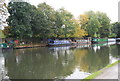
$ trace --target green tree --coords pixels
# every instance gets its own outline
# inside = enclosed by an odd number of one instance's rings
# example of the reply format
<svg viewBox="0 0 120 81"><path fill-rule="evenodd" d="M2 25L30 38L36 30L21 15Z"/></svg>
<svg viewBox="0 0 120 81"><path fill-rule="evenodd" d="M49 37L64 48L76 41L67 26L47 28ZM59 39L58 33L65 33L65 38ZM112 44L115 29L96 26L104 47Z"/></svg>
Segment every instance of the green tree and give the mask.
<svg viewBox="0 0 120 81"><path fill-rule="evenodd" d="M73 18L74 18L72 14L63 8L61 8L60 10L59 8L60 15L62 22L61 27L63 31L63 33L62 37L71 37L71 35L73 35L75 31L75 24L73 20Z"/></svg>
<svg viewBox="0 0 120 81"><path fill-rule="evenodd" d="M120 37L120 22L116 22L114 24L113 22L111 29L113 38L114 37Z"/></svg>
<svg viewBox="0 0 120 81"><path fill-rule="evenodd" d="M81 14L79 21L80 19L80 24L83 29L85 29L85 31L87 31L89 36L94 37L108 37L111 32L111 29L110 20L105 13L99 12L87 11L89 12L85 12L82 16Z"/></svg>
<svg viewBox="0 0 120 81"><path fill-rule="evenodd" d="M85 12L85 14L88 15L88 19L89 18L87 23L86 30L87 31L89 36L94 37L98 37L98 33L100 26L100 24L97 18L96 13L92 11Z"/></svg>
<svg viewBox="0 0 120 81"><path fill-rule="evenodd" d="M63 27L63 21L61 16L61 12L59 10L55 12L55 22L53 30L54 32L54 36L57 37L61 37L59 36L63 35L63 30L62 25Z"/></svg>
<svg viewBox="0 0 120 81"><path fill-rule="evenodd" d="M100 27L98 32L100 35L100 37L109 37L110 33L111 33L111 29L110 20L108 16L104 13L100 12L96 12L97 18L101 26Z"/></svg>
<svg viewBox="0 0 120 81"><path fill-rule="evenodd" d="M53 31L53 27L55 23L55 12L53 8L45 3L42 3L38 5L36 18L35 19L35 24L36 22L34 29L35 27L36 32L35 30L37 36L40 37L44 38L47 37L45 38L52 37L54 32Z"/></svg>
<svg viewBox="0 0 120 81"><path fill-rule="evenodd" d="M31 9L33 6L26 2L10 2L8 5L8 10L10 14L10 15L8 19L9 25L11 27L10 30L11 33L10 36L15 38L19 38L32 37L32 32L33 34L32 30L31 21L32 18L31 13Z"/></svg>

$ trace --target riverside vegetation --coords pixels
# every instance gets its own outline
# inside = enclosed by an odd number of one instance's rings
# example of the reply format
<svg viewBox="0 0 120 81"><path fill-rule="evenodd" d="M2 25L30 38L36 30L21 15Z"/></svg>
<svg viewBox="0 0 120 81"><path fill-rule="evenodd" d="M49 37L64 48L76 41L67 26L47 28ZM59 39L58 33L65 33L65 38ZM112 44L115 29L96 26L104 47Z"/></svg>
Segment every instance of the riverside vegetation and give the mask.
<svg viewBox="0 0 120 81"><path fill-rule="evenodd" d="M40 3L37 7L27 2L9 2L8 6L5 8L7 8L10 15L8 19L7 18L8 26L3 29L5 30L0 30L2 33L3 31L2 35L0 32L0 36L4 38L13 38L17 39L32 38L42 38L40 39L56 37L58 38L63 37L69 38L70 37L109 37L120 37L120 22L110 23L110 18L106 15L108 14L99 11L97 12L91 11L87 11L83 14L80 14L77 20L76 18L75 18L72 13L71 13L63 8L56 10L49 5L44 2L45 3ZM1 9L0 11L2 11ZM4 34L4 37L3 35Z"/></svg>

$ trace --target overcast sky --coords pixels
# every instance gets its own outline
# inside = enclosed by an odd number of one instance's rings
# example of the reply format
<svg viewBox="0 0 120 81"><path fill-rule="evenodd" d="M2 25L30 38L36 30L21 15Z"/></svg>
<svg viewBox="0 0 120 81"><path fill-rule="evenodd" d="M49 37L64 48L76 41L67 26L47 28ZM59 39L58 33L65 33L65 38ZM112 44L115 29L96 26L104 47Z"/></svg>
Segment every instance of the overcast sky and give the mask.
<svg viewBox="0 0 120 81"><path fill-rule="evenodd" d="M49 5L53 7L54 9L58 9L62 7L63 7L70 12L77 18L80 14L82 14L86 11L92 10L95 11L100 11L106 13L111 20L111 22L117 22L118 20L118 4L119 0L29 0L29 2L33 5L38 5L40 3L45 2Z"/></svg>

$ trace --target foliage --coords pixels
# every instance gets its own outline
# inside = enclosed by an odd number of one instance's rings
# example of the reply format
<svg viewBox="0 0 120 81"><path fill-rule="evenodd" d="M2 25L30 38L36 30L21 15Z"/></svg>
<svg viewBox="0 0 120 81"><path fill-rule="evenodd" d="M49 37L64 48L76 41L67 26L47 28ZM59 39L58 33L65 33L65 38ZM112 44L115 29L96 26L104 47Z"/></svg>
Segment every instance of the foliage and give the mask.
<svg viewBox="0 0 120 81"><path fill-rule="evenodd" d="M89 12L85 12L82 16L81 14L79 19L80 23L80 24L83 29L85 29L85 31L87 31L89 36L94 37L108 37L110 32L110 26L111 28L110 24L110 20L105 13L99 12L87 11Z"/></svg>
<svg viewBox="0 0 120 81"><path fill-rule="evenodd" d="M96 12L97 17L100 24L101 25L98 32L100 35L100 37L109 37L109 36L111 32L111 27L110 20L106 14L101 12Z"/></svg>
<svg viewBox="0 0 120 81"><path fill-rule="evenodd" d="M65 36L63 37L71 37L72 33L73 35L75 31L75 26L73 21L72 18L73 20L73 15L69 12L63 8L61 8L60 10L59 8L60 15L62 22L61 21L62 25L61 28L59 29L63 28L62 29L63 32L61 33Z"/></svg>
<svg viewBox="0 0 120 81"><path fill-rule="evenodd" d="M75 24L75 33L71 36L76 37L81 37L89 35L87 33L84 29L81 29L81 27L79 23L76 19L73 19L73 21Z"/></svg>
<svg viewBox="0 0 120 81"><path fill-rule="evenodd" d="M37 37L44 38L57 37L61 37L59 36L64 35L64 37L69 37L73 34L75 30L74 31L75 27L73 21L72 22L73 15L69 12L62 8L57 11L56 11L50 6L45 3L42 3L37 6L38 7L33 6L28 3L24 2L20 3L10 2L8 6L8 10L10 14L10 16L8 20L10 28L9 30L9 28L5 28L5 34L9 37L21 38L30 37ZM62 28L63 25L65 25L65 28ZM8 34L9 33L11 34Z"/></svg>
<svg viewBox="0 0 120 81"><path fill-rule="evenodd" d="M88 15L82 14L84 15L80 15L79 18L80 23L81 27L82 28L86 30L87 28L86 29L87 25L87 24L89 20Z"/></svg>
<svg viewBox="0 0 120 81"><path fill-rule="evenodd" d="M8 19L9 25L11 27L10 30L11 34L9 35L12 37L19 38L32 37L32 33L31 20L31 16L32 18L31 14L31 10L32 6L28 3L26 2L10 2L8 6L8 10L10 14L10 15Z"/></svg>
<svg viewBox="0 0 120 81"><path fill-rule="evenodd" d="M56 10L49 5L45 3L41 3L36 7L26 2L10 2L8 5L8 10L10 14L10 15L7 21L9 22L9 26L7 28L6 26L4 32L6 36L6 37L23 38L32 38L30 37L39 38L43 38L60 37L79 37L88 36L86 35L93 37L108 37L109 35L110 34L114 36L113 32L112 34L111 32L111 28L110 21L106 14L101 12L96 12L90 11L86 12L82 15L80 15L79 20L79 21L73 18L75 17L69 12L63 8Z"/></svg>
<svg viewBox="0 0 120 81"><path fill-rule="evenodd" d="M0 38L5 38L5 36L2 30L0 30Z"/></svg>
<svg viewBox="0 0 120 81"><path fill-rule="evenodd" d="M55 17L54 13L55 15L55 13L54 9L50 6L45 3L41 3L40 5L39 3L37 10L37 14L35 18L35 23L37 23L33 26L35 26L33 29L37 30L33 32L38 33L38 36L43 38L44 37L51 37L52 35L53 32L54 34L53 29Z"/></svg>
<svg viewBox="0 0 120 81"><path fill-rule="evenodd" d="M120 37L120 22L116 22L114 23L113 23L111 28L112 30L111 31L113 36L111 37Z"/></svg>

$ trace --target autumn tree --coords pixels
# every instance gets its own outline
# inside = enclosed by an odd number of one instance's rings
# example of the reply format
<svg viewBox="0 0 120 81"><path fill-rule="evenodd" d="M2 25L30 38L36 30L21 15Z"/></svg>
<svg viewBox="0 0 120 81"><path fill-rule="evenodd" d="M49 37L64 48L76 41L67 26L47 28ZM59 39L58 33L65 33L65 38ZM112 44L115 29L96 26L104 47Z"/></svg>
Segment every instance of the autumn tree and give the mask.
<svg viewBox="0 0 120 81"><path fill-rule="evenodd" d="M75 33L71 36L76 37L80 37L78 38L85 36L87 36L88 35L86 31L83 29L82 30L78 20L74 19L73 20L75 27Z"/></svg>
<svg viewBox="0 0 120 81"><path fill-rule="evenodd" d="M80 15L79 18L80 23L81 27L82 28L86 30L87 24L89 20L88 15L82 14L84 15Z"/></svg>

